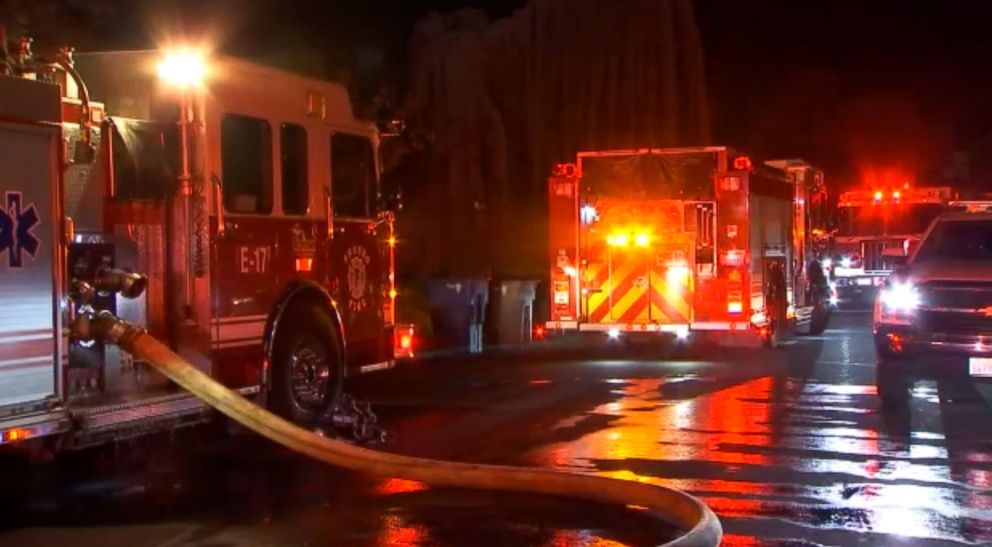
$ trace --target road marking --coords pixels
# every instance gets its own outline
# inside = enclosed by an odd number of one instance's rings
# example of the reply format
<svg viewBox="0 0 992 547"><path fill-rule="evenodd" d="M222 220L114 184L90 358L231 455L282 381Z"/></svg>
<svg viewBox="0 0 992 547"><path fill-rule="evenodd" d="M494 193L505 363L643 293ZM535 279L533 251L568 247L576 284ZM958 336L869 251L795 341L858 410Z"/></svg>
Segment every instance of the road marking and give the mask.
<svg viewBox="0 0 992 547"><path fill-rule="evenodd" d="M815 364L830 365L860 366L865 367L874 367L876 363L872 362L854 361L830 360L818 360Z"/></svg>

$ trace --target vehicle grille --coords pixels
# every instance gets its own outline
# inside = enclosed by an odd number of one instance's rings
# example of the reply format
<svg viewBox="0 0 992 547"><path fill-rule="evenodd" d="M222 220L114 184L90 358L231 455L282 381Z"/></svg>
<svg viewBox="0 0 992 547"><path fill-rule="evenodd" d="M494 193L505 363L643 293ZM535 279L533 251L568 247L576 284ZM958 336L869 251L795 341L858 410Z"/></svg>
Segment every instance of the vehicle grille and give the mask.
<svg viewBox="0 0 992 547"><path fill-rule="evenodd" d="M862 259L862 265L866 271L890 271L892 268L891 259L885 256L885 248L902 250L904 239L880 239L878 240L868 240L863 242L861 247Z"/></svg>

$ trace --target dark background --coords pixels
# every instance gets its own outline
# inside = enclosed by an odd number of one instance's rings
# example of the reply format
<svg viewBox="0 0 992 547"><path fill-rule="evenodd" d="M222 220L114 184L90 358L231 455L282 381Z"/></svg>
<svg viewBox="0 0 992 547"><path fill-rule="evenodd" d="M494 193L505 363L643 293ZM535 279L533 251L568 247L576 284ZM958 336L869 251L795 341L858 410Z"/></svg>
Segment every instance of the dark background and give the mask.
<svg viewBox="0 0 992 547"><path fill-rule="evenodd" d="M728 2L720 0L697 0L696 9L705 54L714 140L748 149L761 156L801 156L824 165L835 187L847 187L874 177L903 178L922 184L948 181L983 187L989 180L983 162L986 137L992 134L992 85L989 28L992 3L974 0L918 2L833 0ZM409 33L416 20L433 10L446 11L472 5L483 8L493 19L506 15L523 4L523 0L360 0L338 1L298 0L65 0L3 0L1 15L27 29L41 41L77 44L81 49L144 48L177 37L165 30L182 28L191 36L208 35L220 49L347 83L358 102L367 106L373 97L393 103L402 95Z"/></svg>

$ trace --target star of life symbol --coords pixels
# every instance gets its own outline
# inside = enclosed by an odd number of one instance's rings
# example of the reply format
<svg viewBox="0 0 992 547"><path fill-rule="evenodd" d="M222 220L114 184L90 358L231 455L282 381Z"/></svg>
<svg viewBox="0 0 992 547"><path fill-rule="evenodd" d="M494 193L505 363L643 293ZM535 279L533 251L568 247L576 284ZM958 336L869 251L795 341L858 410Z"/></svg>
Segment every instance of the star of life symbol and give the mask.
<svg viewBox="0 0 992 547"><path fill-rule="evenodd" d="M21 268L23 264L23 254L25 253L32 257L36 257L40 244L39 239L34 235L33 230L40 221L38 213L33 203L24 206L22 192L8 191L5 195L5 200L0 208L0 258L5 252L7 256L7 263L9 268Z"/></svg>

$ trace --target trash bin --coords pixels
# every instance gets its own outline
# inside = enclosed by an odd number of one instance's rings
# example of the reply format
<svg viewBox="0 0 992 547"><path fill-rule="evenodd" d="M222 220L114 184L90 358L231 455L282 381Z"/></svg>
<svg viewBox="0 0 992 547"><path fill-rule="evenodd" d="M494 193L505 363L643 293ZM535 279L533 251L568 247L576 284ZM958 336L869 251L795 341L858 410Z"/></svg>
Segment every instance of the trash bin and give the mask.
<svg viewBox="0 0 992 547"><path fill-rule="evenodd" d="M476 278L447 278L445 279L433 279L428 282L428 298L431 310L431 319L434 329L435 347L449 349L465 349L475 353L483 351L482 332L488 298L489 280Z"/></svg>
<svg viewBox="0 0 992 547"><path fill-rule="evenodd" d="M533 280L501 280L492 283L490 289L490 317L494 324L491 327L491 337L495 343L509 345L522 345L532 341L535 296L538 282Z"/></svg>

